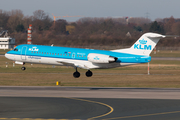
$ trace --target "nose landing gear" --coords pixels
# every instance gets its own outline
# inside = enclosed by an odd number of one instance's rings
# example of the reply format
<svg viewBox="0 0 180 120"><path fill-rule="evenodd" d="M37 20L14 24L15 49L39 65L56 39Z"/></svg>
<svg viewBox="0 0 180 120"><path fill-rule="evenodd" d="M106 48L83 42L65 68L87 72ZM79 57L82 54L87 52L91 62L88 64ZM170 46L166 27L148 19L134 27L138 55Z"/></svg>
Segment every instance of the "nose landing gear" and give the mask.
<svg viewBox="0 0 180 120"><path fill-rule="evenodd" d="M26 70L26 67L22 67L21 69L22 71Z"/></svg>
<svg viewBox="0 0 180 120"><path fill-rule="evenodd" d="M23 67L21 69L22 71L26 70L26 66L25 68L24 65L25 63L23 61L23 65L22 63Z"/></svg>

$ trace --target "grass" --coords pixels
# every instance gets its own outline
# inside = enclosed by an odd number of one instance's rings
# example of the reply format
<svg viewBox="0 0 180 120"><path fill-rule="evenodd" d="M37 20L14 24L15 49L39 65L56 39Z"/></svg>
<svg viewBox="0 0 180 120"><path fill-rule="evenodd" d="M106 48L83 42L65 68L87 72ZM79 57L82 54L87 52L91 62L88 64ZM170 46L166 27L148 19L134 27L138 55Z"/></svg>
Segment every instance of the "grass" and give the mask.
<svg viewBox="0 0 180 120"><path fill-rule="evenodd" d="M178 64L171 64L167 65L163 64L150 64L150 75L147 75L147 64L143 64L139 66L135 65L135 66L124 67L109 69L96 69L92 70L94 74L93 77L87 78L85 75L86 70L80 69L78 70L81 74L81 78L75 79L72 75L74 69L70 67L66 67L56 66L54 69L52 66L48 65L42 65L34 64L32 65L28 64L26 65L27 69L26 71L21 71L21 65L16 65L14 68L10 63L7 69L5 65L1 64L6 62L4 60L2 63L1 61L0 74L0 85L24 86L55 86L56 81L61 81L61 85L64 86L90 86L113 87L153 87L180 88L180 65Z"/></svg>
<svg viewBox="0 0 180 120"><path fill-rule="evenodd" d="M180 61L176 60L153 60L149 63L151 64L155 64L162 65L162 64L169 65L180 65Z"/></svg>
<svg viewBox="0 0 180 120"><path fill-rule="evenodd" d="M167 51L159 50L159 52L157 51L155 55L153 51L150 56L153 57L180 57L180 51Z"/></svg>
<svg viewBox="0 0 180 120"><path fill-rule="evenodd" d="M50 68L48 69L44 68L45 72L42 71L42 68L28 68L27 71L22 71L16 68L1 68L3 72L3 70L13 69L16 71L14 72L6 72L0 73L0 85L31 86L55 86L56 81L61 81L63 87L64 86L91 86L112 87L158 87L179 88L180 86L180 77L179 73L180 71L180 67L167 66L162 66L164 67L154 67L150 69L150 74L152 75L147 75L147 71L145 67L135 67L130 70L127 70L131 68L132 67L128 67L128 69L121 70L120 68L105 70L93 70L94 74L93 77L87 78L85 75L85 71L80 69L79 71L81 72L81 77L77 79L73 78L72 73L74 70L71 68ZM56 69L52 72L51 71L52 69ZM39 72L35 72L38 70L39 70Z"/></svg>
<svg viewBox="0 0 180 120"><path fill-rule="evenodd" d="M75 68L60 66L56 66L53 69L52 65L30 64L25 65L27 69L26 71L21 71L21 65L16 65L13 68L13 62L9 60L4 57L0 57L0 85L4 86L8 85L13 86L55 86L56 81L60 81L62 86L90 86L113 87L149 87L172 88L180 88L180 61L175 61L161 60L163 61L155 60L150 61L150 75L147 75L147 64L141 64L132 66L122 67L110 69L94 69L91 71L95 74L89 78L85 76L86 70L78 69L81 74L81 78L75 79L72 75L75 70L73 69ZM175 57L175 55L178 55L178 51L171 56L171 57ZM167 52L164 51L164 53L161 53L164 57ZM6 64L8 66L6 69Z"/></svg>
<svg viewBox="0 0 180 120"><path fill-rule="evenodd" d="M11 50L8 49L5 49L4 51L4 49L0 49L0 54L3 55L7 52Z"/></svg>

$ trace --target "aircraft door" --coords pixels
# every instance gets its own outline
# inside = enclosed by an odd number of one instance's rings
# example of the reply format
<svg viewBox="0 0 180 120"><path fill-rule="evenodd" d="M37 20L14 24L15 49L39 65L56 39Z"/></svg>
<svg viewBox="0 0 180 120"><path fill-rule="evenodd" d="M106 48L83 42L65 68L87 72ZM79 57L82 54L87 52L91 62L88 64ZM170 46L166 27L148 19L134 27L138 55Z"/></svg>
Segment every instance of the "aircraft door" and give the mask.
<svg viewBox="0 0 180 120"><path fill-rule="evenodd" d="M74 51L72 54L72 58L75 58L76 53Z"/></svg>
<svg viewBox="0 0 180 120"><path fill-rule="evenodd" d="M21 54L21 58L22 60L26 60L26 56L27 46L23 46L22 49Z"/></svg>

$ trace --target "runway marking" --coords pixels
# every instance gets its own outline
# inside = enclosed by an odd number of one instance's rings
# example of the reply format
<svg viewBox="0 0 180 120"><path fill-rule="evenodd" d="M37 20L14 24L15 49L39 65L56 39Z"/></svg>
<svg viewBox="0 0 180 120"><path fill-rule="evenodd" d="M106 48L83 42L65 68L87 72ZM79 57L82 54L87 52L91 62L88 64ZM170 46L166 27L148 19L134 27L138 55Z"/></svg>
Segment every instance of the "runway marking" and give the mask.
<svg viewBox="0 0 180 120"><path fill-rule="evenodd" d="M110 114L114 111L113 107L110 106L110 105L100 102L83 99L75 98L62 97L62 98L71 99L82 101L93 103L99 104L107 107L111 109L110 110L108 113L101 115L89 118L87 119L89 120L97 118L103 117ZM49 119L35 118L36 119L30 118L0 118L0 120L7 120L5 119L13 120L17 120L15 119L22 120L40 120L38 119L45 120L70 120L68 119ZM82 120L80 119L71 119L74 120Z"/></svg>
<svg viewBox="0 0 180 120"><path fill-rule="evenodd" d="M0 120L8 120L6 119L11 120L82 120L80 119L50 119L36 118L0 118Z"/></svg>
<svg viewBox="0 0 180 120"><path fill-rule="evenodd" d="M74 98L67 98L70 99L78 100L88 102L99 104L107 107L111 109L110 110L108 113L101 115L89 118L87 119L89 120L102 117L106 116L110 114L114 111L113 107L110 106L110 105L100 102L88 100L84 99ZM65 96L64 98L66 98Z"/></svg>
<svg viewBox="0 0 180 120"><path fill-rule="evenodd" d="M140 117L151 116L160 115L167 114L180 113L180 111L173 111L171 112L166 112L160 113L148 114L140 115L128 116L120 117L110 118L104 119L102 120L107 120L118 119L129 118Z"/></svg>

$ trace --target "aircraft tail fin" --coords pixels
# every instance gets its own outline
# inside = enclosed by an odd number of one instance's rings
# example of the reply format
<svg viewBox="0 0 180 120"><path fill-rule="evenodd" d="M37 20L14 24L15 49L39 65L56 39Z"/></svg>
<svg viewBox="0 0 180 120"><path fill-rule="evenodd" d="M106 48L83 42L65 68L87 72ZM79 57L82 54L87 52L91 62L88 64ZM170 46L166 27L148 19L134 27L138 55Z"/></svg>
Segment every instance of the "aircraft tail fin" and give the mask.
<svg viewBox="0 0 180 120"><path fill-rule="evenodd" d="M163 35L155 33L146 33L142 35L130 48L124 49L112 50L113 52L117 52L126 53L140 55L145 55L149 56L149 55L152 51L158 42L161 38L165 38L166 36L167 35Z"/></svg>

